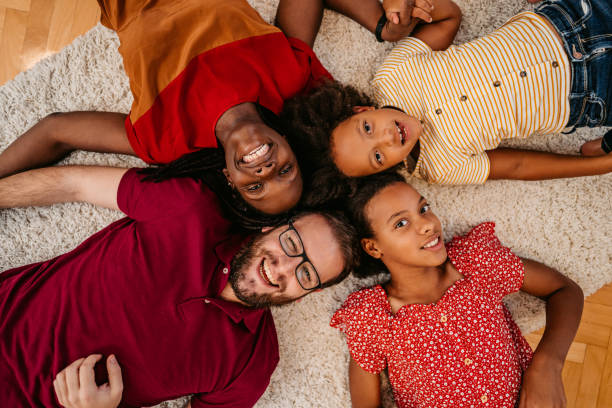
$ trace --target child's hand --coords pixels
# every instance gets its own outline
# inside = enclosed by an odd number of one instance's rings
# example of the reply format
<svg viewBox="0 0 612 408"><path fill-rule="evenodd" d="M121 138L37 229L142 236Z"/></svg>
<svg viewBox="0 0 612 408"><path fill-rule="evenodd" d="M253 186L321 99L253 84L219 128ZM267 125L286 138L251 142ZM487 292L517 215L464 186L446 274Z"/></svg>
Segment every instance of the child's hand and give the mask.
<svg viewBox="0 0 612 408"><path fill-rule="evenodd" d="M432 22L431 12L433 8L432 0L383 0L383 6L388 21L385 29L386 33L383 33L383 38L387 41L397 41L410 34L418 22L422 21L427 22Z"/></svg>
<svg viewBox="0 0 612 408"><path fill-rule="evenodd" d="M566 408L566 401L563 383L561 374L562 364L553 365L553 368L543 360L538 360L535 355L532 364L527 370L524 375L522 388L520 394L520 401L519 408Z"/></svg>

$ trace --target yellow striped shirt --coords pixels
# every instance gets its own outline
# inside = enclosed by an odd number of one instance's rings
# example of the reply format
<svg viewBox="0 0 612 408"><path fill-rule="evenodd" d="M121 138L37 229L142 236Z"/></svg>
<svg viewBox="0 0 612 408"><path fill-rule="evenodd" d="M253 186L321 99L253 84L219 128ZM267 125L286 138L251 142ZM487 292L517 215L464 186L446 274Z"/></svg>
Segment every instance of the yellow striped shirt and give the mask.
<svg viewBox="0 0 612 408"><path fill-rule="evenodd" d="M556 133L564 129L569 117L570 66L567 55L550 27L545 24L543 17L531 12L524 12L513 17L502 27L489 35L459 46L452 46L445 51L434 51L421 40L410 37L401 41L388 56L375 75L373 83L377 103L381 106L392 105L400 108L423 122L423 131L420 140L420 154L413 174L431 183L452 184L484 183L489 174L490 164L485 151L495 149L504 138L525 138L532 134Z"/></svg>

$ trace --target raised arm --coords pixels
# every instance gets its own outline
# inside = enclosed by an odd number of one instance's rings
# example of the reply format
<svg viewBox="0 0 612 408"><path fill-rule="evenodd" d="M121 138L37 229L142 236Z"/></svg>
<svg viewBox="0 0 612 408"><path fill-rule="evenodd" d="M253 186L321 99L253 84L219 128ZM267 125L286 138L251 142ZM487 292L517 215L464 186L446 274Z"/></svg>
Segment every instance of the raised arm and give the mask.
<svg viewBox="0 0 612 408"><path fill-rule="evenodd" d="M349 383L352 405L353 408L368 408L381 407L380 375L370 373L361 368L357 362L351 357L349 365Z"/></svg>
<svg viewBox="0 0 612 408"><path fill-rule="evenodd" d="M565 359L578 327L580 321L584 300L582 291L576 283L550 267L534 261L523 259L525 271L524 280L521 290L525 292L539 297L546 301L546 327L542 338L536 350L531 364L524 376L520 399L520 408L535 406L565 407L565 397L561 374Z"/></svg>
<svg viewBox="0 0 612 408"><path fill-rule="evenodd" d="M567 155L518 149L499 148L486 152L490 162L490 168L489 179L545 180L543 179L567 178L605 174L612 171L612 154L592 157Z"/></svg>
<svg viewBox="0 0 612 408"><path fill-rule="evenodd" d="M105 207L118 210L117 195L120 180L128 169L122 168L91 166L57 166L32 170L16 174L12 176L0 179L0 208L6 208L32 206L42 206L65 202L86 202Z"/></svg>

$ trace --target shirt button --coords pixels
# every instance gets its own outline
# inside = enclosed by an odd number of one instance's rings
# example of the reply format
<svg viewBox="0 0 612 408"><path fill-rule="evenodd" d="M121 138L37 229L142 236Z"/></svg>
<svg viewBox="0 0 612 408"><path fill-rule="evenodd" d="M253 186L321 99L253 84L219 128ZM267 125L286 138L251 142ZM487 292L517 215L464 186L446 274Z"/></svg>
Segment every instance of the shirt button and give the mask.
<svg viewBox="0 0 612 408"><path fill-rule="evenodd" d="M559 65L560 64L556 61L553 61L551 65L552 65L553 68L557 68Z"/></svg>
<svg viewBox="0 0 612 408"><path fill-rule="evenodd" d="M524 78L524 77L528 76L527 75L526 71L521 71L520 73L520 77Z"/></svg>
<svg viewBox="0 0 612 408"><path fill-rule="evenodd" d="M466 95L462 95L460 98L461 101L466 101L468 99Z"/></svg>
<svg viewBox="0 0 612 408"><path fill-rule="evenodd" d="M444 323L448 320L446 315L442 315L440 318L440 321Z"/></svg>
<svg viewBox="0 0 612 408"><path fill-rule="evenodd" d="M440 114L442 113L442 110L439 108L435 110L435 113L439 115Z"/></svg>
<svg viewBox="0 0 612 408"><path fill-rule="evenodd" d="M499 87L501 85L500 81L497 80L493 82L494 87Z"/></svg>
<svg viewBox="0 0 612 408"><path fill-rule="evenodd" d="M480 399L481 399L482 403L486 403L488 400L488 399L487 395L482 395Z"/></svg>
<svg viewBox="0 0 612 408"><path fill-rule="evenodd" d="M229 271L230 270L226 267L224 267L222 271L223 271L224 274L227 274Z"/></svg>
<svg viewBox="0 0 612 408"><path fill-rule="evenodd" d="M472 364L472 360L468 358L464 359L465 366L466 365L470 365Z"/></svg>
<svg viewBox="0 0 612 408"><path fill-rule="evenodd" d="M208 304L209 302L210 304L210 300L206 299L204 299L204 302Z"/></svg>

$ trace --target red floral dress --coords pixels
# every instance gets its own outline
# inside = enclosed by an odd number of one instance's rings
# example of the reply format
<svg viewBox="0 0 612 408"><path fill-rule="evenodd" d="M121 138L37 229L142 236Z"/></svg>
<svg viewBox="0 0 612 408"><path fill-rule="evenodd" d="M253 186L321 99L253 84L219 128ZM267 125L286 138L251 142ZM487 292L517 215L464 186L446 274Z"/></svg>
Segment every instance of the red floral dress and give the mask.
<svg viewBox="0 0 612 408"><path fill-rule="evenodd" d="M396 402L399 407L514 407L520 390L522 375L530 363L533 352L501 301L505 295L518 291L522 285L524 273L522 262L509 248L503 246L494 234L494 223L483 223L470 231L466 236L454 238L447 246L449 260L464 277L451 286L437 303L424 305L420 304L403 306L394 316L383 288L379 285L361 290L350 295L342 306L333 316L330 324L344 332L352 358L366 371L377 374L387 367Z"/></svg>

